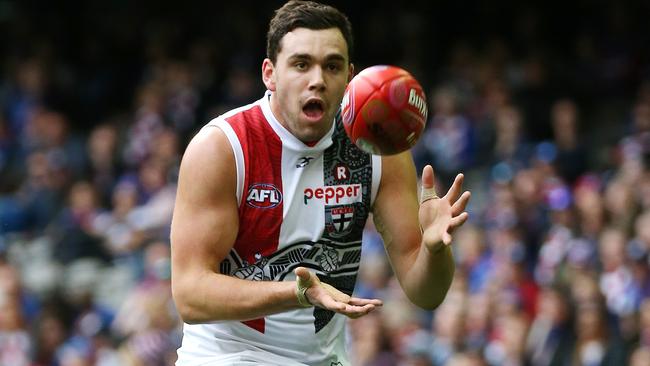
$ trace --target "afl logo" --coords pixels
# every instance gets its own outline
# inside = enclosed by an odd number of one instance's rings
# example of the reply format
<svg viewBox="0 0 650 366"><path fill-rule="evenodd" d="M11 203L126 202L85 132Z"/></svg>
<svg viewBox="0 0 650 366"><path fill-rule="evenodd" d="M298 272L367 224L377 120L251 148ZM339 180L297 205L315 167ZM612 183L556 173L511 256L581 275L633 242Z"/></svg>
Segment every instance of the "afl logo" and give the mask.
<svg viewBox="0 0 650 366"><path fill-rule="evenodd" d="M274 185L265 183L258 183L250 186L246 197L246 204L255 208L273 208L279 205L282 201L282 194Z"/></svg>

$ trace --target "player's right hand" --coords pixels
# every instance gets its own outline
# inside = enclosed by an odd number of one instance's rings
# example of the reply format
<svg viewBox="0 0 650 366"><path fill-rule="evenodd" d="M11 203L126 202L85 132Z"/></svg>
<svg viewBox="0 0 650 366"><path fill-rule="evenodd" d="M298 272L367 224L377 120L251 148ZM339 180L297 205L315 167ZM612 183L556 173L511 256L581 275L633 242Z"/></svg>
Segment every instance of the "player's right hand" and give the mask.
<svg viewBox="0 0 650 366"><path fill-rule="evenodd" d="M365 315L373 311L378 307L383 305L382 301L377 299L365 299L352 297L340 291L334 287L326 283L321 282L317 275L303 267L299 267L294 270L299 287L307 287L305 294L309 302L313 305L345 315L351 318L357 318Z"/></svg>

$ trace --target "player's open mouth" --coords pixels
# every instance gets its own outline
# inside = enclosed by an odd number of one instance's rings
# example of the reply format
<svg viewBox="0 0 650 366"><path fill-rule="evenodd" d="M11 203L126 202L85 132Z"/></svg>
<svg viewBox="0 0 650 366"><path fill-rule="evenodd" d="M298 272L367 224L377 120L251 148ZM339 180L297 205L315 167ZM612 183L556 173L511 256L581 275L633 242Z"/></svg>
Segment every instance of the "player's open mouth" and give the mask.
<svg viewBox="0 0 650 366"><path fill-rule="evenodd" d="M313 120L317 120L321 119L323 115L325 110L323 101L318 99L309 99L303 107L303 112L309 119Z"/></svg>

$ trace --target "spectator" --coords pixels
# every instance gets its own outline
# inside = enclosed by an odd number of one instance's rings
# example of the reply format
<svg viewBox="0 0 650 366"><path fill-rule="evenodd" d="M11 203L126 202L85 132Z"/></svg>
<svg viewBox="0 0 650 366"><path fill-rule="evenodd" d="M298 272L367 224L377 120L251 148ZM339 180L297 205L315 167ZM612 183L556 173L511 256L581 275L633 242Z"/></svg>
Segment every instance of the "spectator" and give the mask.
<svg viewBox="0 0 650 366"><path fill-rule="evenodd" d="M72 187L68 195L68 202L54 220L50 227L49 234L55 240L54 249L54 256L60 263L67 264L71 263L78 259L90 257L97 258L104 260L108 259L107 255L101 246L99 238L95 236L92 224L99 212L98 204L95 190L93 186L86 182L77 182Z"/></svg>
<svg viewBox="0 0 650 366"><path fill-rule="evenodd" d="M530 360L531 365L537 366L548 365L563 365L572 363L569 357L572 344L572 335L573 331L571 321L570 306L565 296L558 288L548 287L542 290L538 299L537 313L533 319L527 339L526 344L526 349L527 359Z"/></svg>
<svg viewBox="0 0 650 366"><path fill-rule="evenodd" d="M113 124L107 123L95 127L91 132L88 139L87 148L88 161L86 169L86 173L91 179L92 184L97 189L101 204L105 206L110 203L112 192L122 169L118 154L118 147L119 139L117 127Z"/></svg>
<svg viewBox="0 0 650 366"><path fill-rule="evenodd" d="M575 324L576 336L576 342L572 356L573 360L581 365L589 366L592 365L620 365L625 364L625 351L615 333L608 329L604 310L602 306L597 303L584 303L577 306Z"/></svg>
<svg viewBox="0 0 650 366"><path fill-rule="evenodd" d="M556 101L552 107L551 117L551 121L554 137L554 142L557 148L557 156L556 161L558 174L569 184L573 184L577 178L586 172L587 168L587 158L583 143L579 138L578 109L573 101L565 99Z"/></svg>

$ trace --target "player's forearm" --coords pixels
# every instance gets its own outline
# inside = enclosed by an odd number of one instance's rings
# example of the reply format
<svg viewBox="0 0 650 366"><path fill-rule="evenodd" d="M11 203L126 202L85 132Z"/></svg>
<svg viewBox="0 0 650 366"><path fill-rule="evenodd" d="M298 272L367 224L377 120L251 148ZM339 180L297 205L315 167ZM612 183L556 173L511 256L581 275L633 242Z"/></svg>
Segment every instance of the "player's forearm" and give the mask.
<svg viewBox="0 0 650 366"><path fill-rule="evenodd" d="M412 261L402 279L402 286L409 299L416 305L424 309L432 310L438 307L445 297L451 284L455 270L455 266L452 253L450 246L445 246L435 253L430 252L425 245L421 245L413 254Z"/></svg>
<svg viewBox="0 0 650 366"><path fill-rule="evenodd" d="M249 281L214 273L206 273L201 275L189 276L176 276L173 280L172 284L174 299L179 313L185 323L200 323L225 320L236 320L241 321L254 319L298 308L295 283L288 281L283 282L265 281Z"/></svg>

